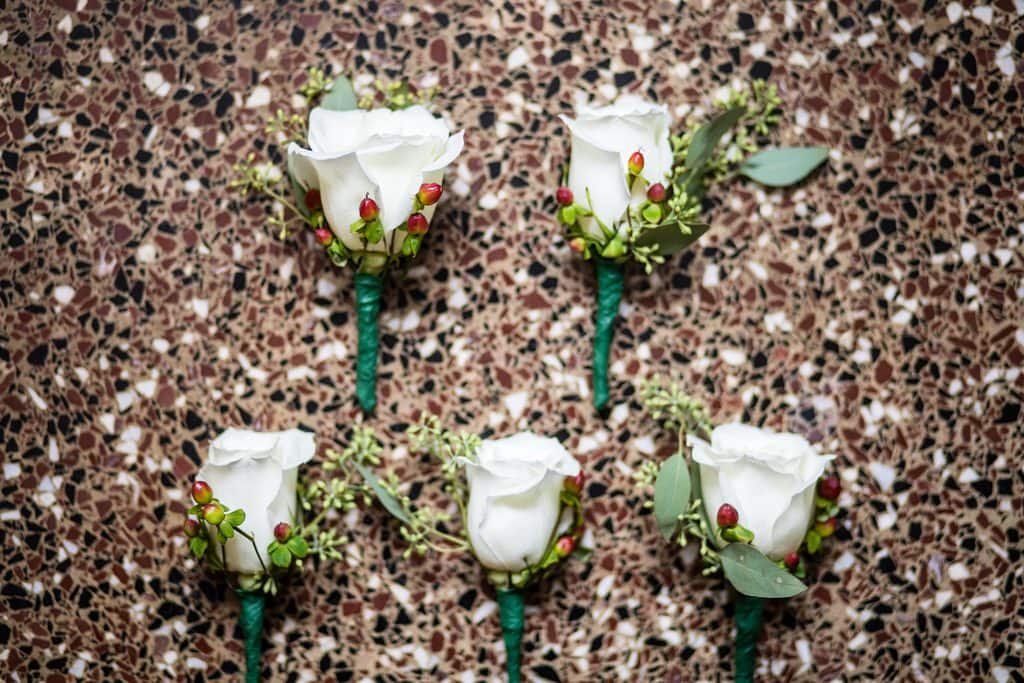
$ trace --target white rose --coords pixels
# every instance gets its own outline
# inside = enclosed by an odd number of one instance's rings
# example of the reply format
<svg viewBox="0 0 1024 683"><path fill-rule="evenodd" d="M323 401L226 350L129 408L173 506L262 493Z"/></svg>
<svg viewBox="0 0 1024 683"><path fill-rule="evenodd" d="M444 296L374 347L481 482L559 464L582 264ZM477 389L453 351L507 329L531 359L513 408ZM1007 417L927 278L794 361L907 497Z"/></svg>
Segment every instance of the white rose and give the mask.
<svg viewBox="0 0 1024 683"><path fill-rule="evenodd" d="M292 142L287 151L297 180L306 189L319 188L325 217L334 234L350 249L393 253L399 250L405 235L404 229L393 235L413 211L413 199L422 183L442 183L444 170L463 149L463 132L452 135L443 120L436 118L425 108L419 105L396 111L387 109L335 111L314 107L309 118L308 150ZM359 203L367 195L377 202L386 238L375 244L365 244L361 236L352 233L350 227L359 217ZM423 208L421 212L430 221L437 204Z"/></svg>
<svg viewBox="0 0 1024 683"><path fill-rule="evenodd" d="M228 428L210 444L207 460L197 475L197 479L207 482L227 510L242 509L246 515L241 528L254 537L259 557L250 541L237 534L226 542L227 565L230 570L242 573L255 573L261 570L260 557L267 567L271 566L266 547L273 539L273 527L280 522L295 523L297 506L296 487L298 466L310 460L315 451L313 434L295 429L281 432L258 432ZM214 528L210 528L211 552L221 553Z"/></svg>
<svg viewBox="0 0 1024 683"><path fill-rule="evenodd" d="M627 164L629 156L638 150L644 157L643 177L650 183L667 183L667 176L671 172L673 157L669 136L671 120L667 108L631 95L622 95L613 105L597 108L580 106L575 120L565 116L560 117L571 131L572 143L568 185L577 204L591 209L605 225L624 234L626 225L625 214L630 205L638 205L644 201L647 185L638 179L629 187ZM580 218L580 226L591 235L603 239L604 235L592 217Z"/></svg>
<svg viewBox="0 0 1024 683"><path fill-rule="evenodd" d="M710 444L690 434L687 439L692 451L694 461L699 464L703 503L713 529L717 532L717 512L722 503L730 503L739 513L739 524L754 532L753 546L775 561L798 549L812 520L816 483L826 465L834 456L820 456L802 436L788 433L780 433L737 423L718 426L713 430Z"/></svg>
<svg viewBox="0 0 1024 683"><path fill-rule="evenodd" d="M462 460L466 468L469 490L467 521L469 537L476 556L485 567L497 571L518 572L539 561L548 547L560 519L561 508L560 495L566 477L576 476L581 466L556 439L540 437L529 432L524 432L502 439L483 441L474 461Z"/></svg>

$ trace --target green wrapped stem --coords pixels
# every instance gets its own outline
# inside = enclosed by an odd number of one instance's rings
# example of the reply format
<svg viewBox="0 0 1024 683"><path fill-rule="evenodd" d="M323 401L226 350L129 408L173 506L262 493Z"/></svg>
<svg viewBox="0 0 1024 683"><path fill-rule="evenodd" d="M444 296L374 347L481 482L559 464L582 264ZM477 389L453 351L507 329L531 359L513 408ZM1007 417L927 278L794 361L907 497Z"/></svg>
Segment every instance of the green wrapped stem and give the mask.
<svg viewBox="0 0 1024 683"><path fill-rule="evenodd" d="M623 290L623 265L597 257L595 261L597 276L597 307L595 321L595 331L593 351L593 371L594 405L600 411L609 399L608 374L609 355L614 328L614 324Z"/></svg>
<svg viewBox="0 0 1024 683"><path fill-rule="evenodd" d="M364 412L369 413L373 411L376 405L376 380L379 345L379 327L378 322L382 284L382 276L359 272L355 276L358 340L358 346L356 376L356 392L358 400Z"/></svg>
<svg viewBox="0 0 1024 683"><path fill-rule="evenodd" d="M524 627L523 611L524 607L524 600L522 592L516 589L506 590L499 589L496 594L499 607L501 628L506 651L508 683L520 683L521 677L520 669L521 663L521 644Z"/></svg>
<svg viewBox="0 0 1024 683"><path fill-rule="evenodd" d="M735 683L753 683L756 664L756 644L761 623L764 600L757 597L753 597L738 593L735 608L736 637L735 646Z"/></svg>
<svg viewBox="0 0 1024 683"><path fill-rule="evenodd" d="M240 622L244 637L244 647L246 663L245 683L259 683L261 675L261 668L260 664L261 652L262 629L265 601L264 594L260 592L238 591L241 603L241 615Z"/></svg>

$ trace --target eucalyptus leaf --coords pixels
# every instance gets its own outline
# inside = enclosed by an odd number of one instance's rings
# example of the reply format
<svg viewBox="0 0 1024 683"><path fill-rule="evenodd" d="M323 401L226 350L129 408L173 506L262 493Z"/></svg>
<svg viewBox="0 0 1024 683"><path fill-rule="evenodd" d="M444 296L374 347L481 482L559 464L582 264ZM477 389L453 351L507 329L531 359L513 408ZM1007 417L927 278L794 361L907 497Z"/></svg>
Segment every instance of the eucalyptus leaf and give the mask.
<svg viewBox="0 0 1024 683"><path fill-rule="evenodd" d="M785 598L794 596L805 591L807 586L787 570L782 569L752 546L739 543L731 543L720 551L721 564L726 577L737 591L748 596L764 598Z"/></svg>
<svg viewBox="0 0 1024 683"><path fill-rule="evenodd" d="M682 454L677 452L666 460L659 469L654 488L654 508L656 520L663 537L670 540L675 536L679 521L679 516L685 512L689 504L691 485L688 469Z"/></svg>
<svg viewBox="0 0 1024 683"><path fill-rule="evenodd" d="M360 463L355 462L354 465L367 484L374 492L380 502L388 512L405 524L412 524L413 520L397 500L380 482L372 470Z"/></svg>
<svg viewBox="0 0 1024 683"><path fill-rule="evenodd" d="M772 187L785 187L798 183L828 158L828 149L823 147L794 147L764 150L748 158L739 169L740 173L764 185Z"/></svg>
<svg viewBox="0 0 1024 683"><path fill-rule="evenodd" d="M635 242L637 246L652 246L656 244L660 247L657 253L662 256L671 256L690 246L709 230L710 226L705 223L691 223L686 226L691 230L690 234L684 234L677 222L662 224L644 231Z"/></svg>
<svg viewBox="0 0 1024 683"><path fill-rule="evenodd" d="M713 150L721 139L746 113L746 109L742 107L735 107L724 112L699 128L694 135L690 143L685 162L685 169L697 169L704 165L711 157Z"/></svg>
<svg viewBox="0 0 1024 683"><path fill-rule="evenodd" d="M319 107L333 111L349 111L357 108L357 97L350 81L344 77L339 77L334 80L330 90L323 95L319 103Z"/></svg>

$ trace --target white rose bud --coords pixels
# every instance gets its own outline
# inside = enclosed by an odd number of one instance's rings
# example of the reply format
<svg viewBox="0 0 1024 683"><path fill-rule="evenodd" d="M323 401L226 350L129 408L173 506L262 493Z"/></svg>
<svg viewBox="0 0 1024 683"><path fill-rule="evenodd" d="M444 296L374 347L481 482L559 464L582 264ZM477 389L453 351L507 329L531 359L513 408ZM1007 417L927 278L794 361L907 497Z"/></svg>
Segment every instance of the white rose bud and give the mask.
<svg viewBox="0 0 1024 683"><path fill-rule="evenodd" d="M261 571L260 557L266 566L271 566L266 548L273 539L273 527L280 522L295 523L297 508L297 467L314 457L315 448L313 434L295 429L281 432L258 432L228 428L210 444L207 460L197 475L197 479L208 483L217 499L229 510L240 509L245 512L245 521L240 527L254 537L259 556L250 541L237 534L225 543L228 570L242 573L255 573ZM221 553L215 530L211 528L211 552Z"/></svg>
<svg viewBox="0 0 1024 683"><path fill-rule="evenodd" d="M803 437L789 433L780 433L737 423L718 426L713 430L710 444L692 435L687 438L695 462L699 464L703 503L714 532L718 532L717 511L724 502L732 505L739 513L739 524L755 533L752 545L772 560L781 560L788 553L798 549L812 521L816 483L826 465L834 456L820 456Z"/></svg>
<svg viewBox="0 0 1024 683"><path fill-rule="evenodd" d="M637 178L630 187L628 179L628 160L633 153L640 152L644 159L642 175L649 183L666 183L672 167L673 155L669 138L671 121L667 108L631 95L623 95L611 106L594 108L584 105L578 108L576 120L564 116L560 117L571 132L572 144L568 183L576 203L585 208L591 208L598 219L610 228L624 235L627 225L625 214L630 205L637 206L644 201L648 184ZM593 217L582 217L579 223L585 232L604 240L604 235Z"/></svg>
<svg viewBox="0 0 1024 683"><path fill-rule="evenodd" d="M540 561L559 523L561 508L560 495L566 477L576 476L581 466L556 439L540 437L529 432L523 432L507 438L483 441L474 461L461 459L466 468L469 490L467 517L468 534L476 557L487 569L516 573Z"/></svg>
<svg viewBox="0 0 1024 683"><path fill-rule="evenodd" d="M319 189L325 218L334 234L350 249L394 253L399 251L405 236L405 230L398 230L414 211L413 199L422 183L442 183L444 170L463 149L463 132L452 135L444 121L435 117L424 107L418 105L395 111L386 109L335 111L315 107L309 116L308 150L292 142L288 148L289 161L293 168L296 179L304 189ZM362 236L352 233L350 226L360 218L359 203L367 196L376 202L384 231L384 239L374 244L365 244ZM437 205L430 205L420 211L429 222Z"/></svg>

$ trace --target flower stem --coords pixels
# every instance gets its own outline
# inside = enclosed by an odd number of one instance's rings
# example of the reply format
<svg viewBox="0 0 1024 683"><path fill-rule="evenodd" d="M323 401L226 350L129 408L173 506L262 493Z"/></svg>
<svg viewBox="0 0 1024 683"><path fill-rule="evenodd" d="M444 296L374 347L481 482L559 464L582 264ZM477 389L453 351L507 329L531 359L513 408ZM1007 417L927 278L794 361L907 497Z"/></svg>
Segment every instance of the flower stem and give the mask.
<svg viewBox="0 0 1024 683"><path fill-rule="evenodd" d="M735 613L734 617L737 629L735 645L735 683L753 683L756 664L756 644L761 621L764 599L738 593L736 598Z"/></svg>
<svg viewBox="0 0 1024 683"><path fill-rule="evenodd" d="M264 595L257 591L238 591L241 602L241 616L240 620L244 638L244 646L246 662L246 668L245 683L259 683L261 672L260 661L263 617L264 613L265 601Z"/></svg>
<svg viewBox="0 0 1024 683"><path fill-rule="evenodd" d="M371 413L376 405L376 393L375 389L379 343L379 332L378 321L382 283L382 278L378 275L360 272L355 275L358 339L356 391L358 400L365 413Z"/></svg>
<svg viewBox="0 0 1024 683"><path fill-rule="evenodd" d="M506 666L508 679L508 683L520 683L521 677L520 669L521 665L521 644L524 627L523 618L524 598L521 590L515 589L498 589L497 595L503 639L505 644L507 661Z"/></svg>
<svg viewBox="0 0 1024 683"><path fill-rule="evenodd" d="M607 375L611 342L616 318L623 289L623 265L598 257L595 261L597 273L597 309L595 319L595 333L593 345L593 364L592 368L594 392L593 404L598 410L603 409L609 399L609 392Z"/></svg>

